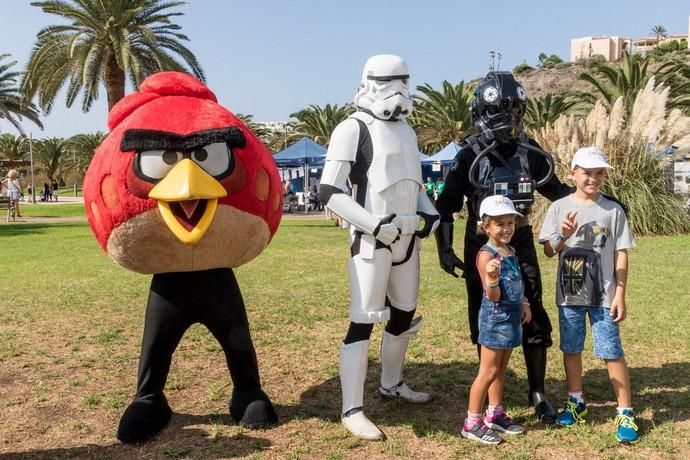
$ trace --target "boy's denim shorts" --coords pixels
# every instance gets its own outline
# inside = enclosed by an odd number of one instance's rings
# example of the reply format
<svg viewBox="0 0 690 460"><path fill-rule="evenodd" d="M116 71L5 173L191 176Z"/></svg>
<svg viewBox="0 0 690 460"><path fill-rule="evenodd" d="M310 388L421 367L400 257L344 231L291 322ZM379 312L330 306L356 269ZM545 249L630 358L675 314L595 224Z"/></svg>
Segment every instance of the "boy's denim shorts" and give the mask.
<svg viewBox="0 0 690 460"><path fill-rule="evenodd" d="M588 313L592 331L594 354L598 358L610 360L617 359L624 356L618 323L615 323L609 313L609 307L577 307L559 306L560 349L564 353L579 353L583 352L586 332L586 317Z"/></svg>
<svg viewBox="0 0 690 460"><path fill-rule="evenodd" d="M495 307L482 304L479 314L479 332L478 343L489 348L504 349L511 349L519 346L522 342L521 305L508 307L504 306L499 306Z"/></svg>

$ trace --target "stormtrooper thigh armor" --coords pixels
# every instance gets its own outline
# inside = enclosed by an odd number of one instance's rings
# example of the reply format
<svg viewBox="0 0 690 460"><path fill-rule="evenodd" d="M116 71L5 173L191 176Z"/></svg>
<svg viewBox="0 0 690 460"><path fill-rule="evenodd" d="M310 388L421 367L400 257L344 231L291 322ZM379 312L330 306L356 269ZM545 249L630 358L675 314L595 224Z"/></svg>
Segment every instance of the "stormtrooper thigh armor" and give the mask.
<svg viewBox="0 0 690 460"><path fill-rule="evenodd" d="M414 235L402 235L400 239L387 248L375 249L376 243L374 239L368 235L363 235L360 239L360 253L351 258L348 263L351 295L350 313L349 317L350 321L358 323L375 323L387 321L390 315L390 311L386 305L386 296L394 307L404 311L411 311L416 308L419 280L419 243ZM410 245L412 252L408 260L398 266L393 264L404 260Z"/></svg>

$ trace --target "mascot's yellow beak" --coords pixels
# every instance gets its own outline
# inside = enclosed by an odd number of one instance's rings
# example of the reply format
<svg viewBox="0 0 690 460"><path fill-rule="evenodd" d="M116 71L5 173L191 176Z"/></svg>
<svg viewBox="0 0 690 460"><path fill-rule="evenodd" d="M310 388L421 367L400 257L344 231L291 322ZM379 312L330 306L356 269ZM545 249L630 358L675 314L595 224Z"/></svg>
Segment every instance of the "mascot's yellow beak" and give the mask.
<svg viewBox="0 0 690 460"><path fill-rule="evenodd" d="M217 206L217 199L227 195L225 188L215 179L189 159L183 159L150 191L149 197L158 201L158 208L165 223L176 237L184 244L196 244L202 237L212 222Z"/></svg>

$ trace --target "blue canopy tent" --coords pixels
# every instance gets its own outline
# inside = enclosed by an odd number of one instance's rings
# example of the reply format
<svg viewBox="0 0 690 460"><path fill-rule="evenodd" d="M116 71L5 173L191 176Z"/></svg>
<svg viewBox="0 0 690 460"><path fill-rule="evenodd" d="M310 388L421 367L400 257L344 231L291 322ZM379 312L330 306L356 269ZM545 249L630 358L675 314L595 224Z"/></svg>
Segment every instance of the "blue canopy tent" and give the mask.
<svg viewBox="0 0 690 460"><path fill-rule="evenodd" d="M429 165L434 164L451 165L455 157L460 149L460 145L454 141L449 143L442 149L438 152L431 156L423 160L422 159L422 164Z"/></svg>
<svg viewBox="0 0 690 460"><path fill-rule="evenodd" d="M460 149L460 144L453 141L449 143L441 150L433 155L421 160L422 167L428 171L431 170L441 171L441 177L445 177L447 173L447 169L452 165L454 159ZM434 174L425 173L425 177Z"/></svg>
<svg viewBox="0 0 690 460"><path fill-rule="evenodd" d="M309 173L311 168L321 167L324 166L327 149L308 138L305 137L272 156L278 168L303 168L303 179L299 179L295 178L293 182L297 190L303 190L302 199L306 204L307 189L309 182ZM307 208L305 204L305 213Z"/></svg>
<svg viewBox="0 0 690 460"><path fill-rule="evenodd" d="M324 164L326 153L326 148L318 144L306 137L305 137L291 145L285 149L272 155L278 167L297 167L306 165L321 166Z"/></svg>

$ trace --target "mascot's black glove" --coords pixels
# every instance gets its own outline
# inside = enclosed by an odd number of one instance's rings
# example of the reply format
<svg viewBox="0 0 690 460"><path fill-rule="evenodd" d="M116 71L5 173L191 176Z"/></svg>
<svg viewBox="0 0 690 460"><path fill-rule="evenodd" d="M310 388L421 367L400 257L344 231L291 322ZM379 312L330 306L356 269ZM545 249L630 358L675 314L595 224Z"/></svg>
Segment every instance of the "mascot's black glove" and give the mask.
<svg viewBox="0 0 690 460"><path fill-rule="evenodd" d="M438 226L441 217L437 214L431 215L426 213L420 212L416 213L423 219L424 223L422 229L416 231L415 235L420 238L427 238L430 234L434 232Z"/></svg>
<svg viewBox="0 0 690 460"><path fill-rule="evenodd" d="M452 247L453 237L453 223L449 222L441 222L435 234L440 265L443 270L457 278L460 276L454 271L457 268L464 272L468 269L463 261L455 255Z"/></svg>

